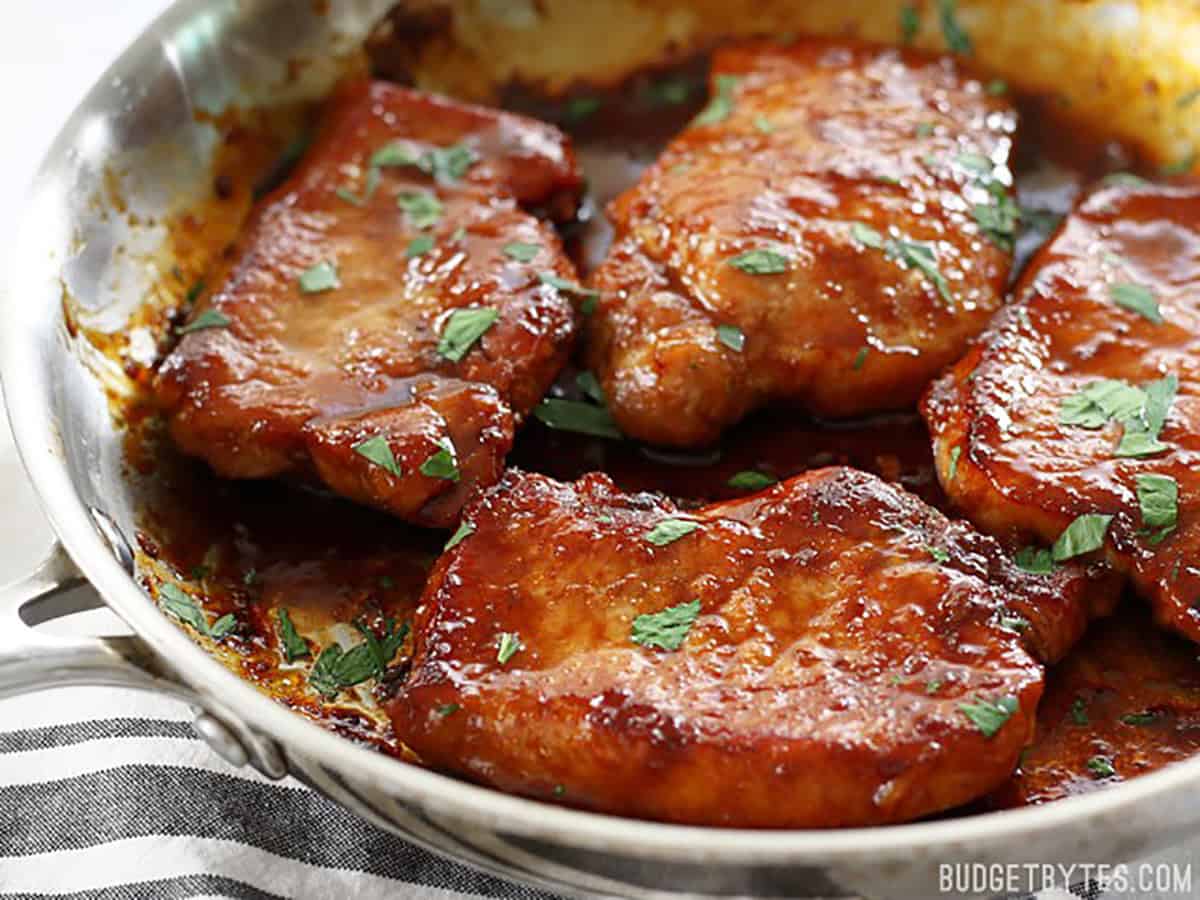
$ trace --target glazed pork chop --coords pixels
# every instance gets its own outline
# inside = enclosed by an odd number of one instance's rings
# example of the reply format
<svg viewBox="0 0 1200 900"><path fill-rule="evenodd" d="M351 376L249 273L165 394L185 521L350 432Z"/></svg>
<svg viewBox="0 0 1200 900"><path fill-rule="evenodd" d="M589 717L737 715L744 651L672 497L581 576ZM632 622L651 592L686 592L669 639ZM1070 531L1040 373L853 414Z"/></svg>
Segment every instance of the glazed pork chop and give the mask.
<svg viewBox="0 0 1200 900"><path fill-rule="evenodd" d="M588 354L618 425L630 436L661 445L693 446L711 443L725 427L766 402L796 403L826 418L912 407L938 370L955 361L1000 305L1011 265L1015 214L1008 163L1017 119L1012 105L960 70L955 60L869 46L808 40L786 47L763 44L738 45L714 54L711 104L667 149L636 185L609 205L616 236L610 253L592 279L602 296L590 326Z"/></svg>
<svg viewBox="0 0 1200 900"><path fill-rule="evenodd" d="M946 809L992 790L1008 777L1030 736L1043 683L1042 661L1056 660L1082 633L1089 618L1112 608L1114 578L1093 583L1078 566L1043 576L1021 572L995 542L870 474L831 467L798 476L760 494L686 513L656 494L621 494L605 475L591 474L570 485L513 469L465 508L460 527L430 577L416 618L413 671L388 708L398 737L428 764L510 791L616 814L714 826L817 827L894 823Z"/></svg>
<svg viewBox="0 0 1200 900"><path fill-rule="evenodd" d="M1153 185L1126 180L1091 191L1034 260L1016 288L1014 303L999 314L977 346L931 389L923 407L933 435L939 476L949 497L986 531L1055 545L1041 554L1042 567L1102 548L1110 563L1130 576L1137 591L1151 602L1158 622L1200 642L1200 362L1200 186L1188 184Z"/></svg>
<svg viewBox="0 0 1200 900"><path fill-rule="evenodd" d="M572 215L583 185L567 138L549 125L380 83L361 81L345 85L333 96L317 139L294 173L256 207L229 262L191 313L180 341L158 371L156 390L176 444L229 478L296 477L420 524L449 526L472 488L498 479L517 425L548 388L571 350L576 315L568 291L576 276L552 226L529 210L566 219Z"/></svg>

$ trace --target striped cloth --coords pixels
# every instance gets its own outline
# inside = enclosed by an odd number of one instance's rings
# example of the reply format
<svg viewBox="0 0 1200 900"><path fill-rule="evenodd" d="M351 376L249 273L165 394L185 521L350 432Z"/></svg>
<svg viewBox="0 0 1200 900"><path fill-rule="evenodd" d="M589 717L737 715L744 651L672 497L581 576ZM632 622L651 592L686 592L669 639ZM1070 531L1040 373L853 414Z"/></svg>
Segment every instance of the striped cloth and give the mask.
<svg viewBox="0 0 1200 900"><path fill-rule="evenodd" d="M549 894L508 883L441 859L372 826L291 779L273 782L248 769L234 769L214 754L191 730L189 708L168 698L109 688L74 688L0 701L0 766L0 899L14 900L171 900L200 897L272 900L276 898L444 900L449 897L479 896L525 900L553 900ZM1072 892L1048 891L1039 900L1108 899L1094 884ZM1200 843L1159 859L1176 861L1200 859Z"/></svg>

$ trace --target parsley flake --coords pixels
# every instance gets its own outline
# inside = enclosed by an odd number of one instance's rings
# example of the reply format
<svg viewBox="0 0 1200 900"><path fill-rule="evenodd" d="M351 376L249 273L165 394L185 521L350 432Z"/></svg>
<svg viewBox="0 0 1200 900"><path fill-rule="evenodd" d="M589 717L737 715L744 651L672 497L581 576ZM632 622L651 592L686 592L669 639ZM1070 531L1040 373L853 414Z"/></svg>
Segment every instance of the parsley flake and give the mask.
<svg viewBox="0 0 1200 900"><path fill-rule="evenodd" d="M755 118L753 123L756 130L762 134L766 135L770 135L776 130L775 126L770 120L765 117L760 115Z"/></svg>
<svg viewBox="0 0 1200 900"><path fill-rule="evenodd" d="M899 21L902 43L906 45L911 45L921 28L920 13L912 3L907 3L900 9Z"/></svg>
<svg viewBox="0 0 1200 900"><path fill-rule="evenodd" d="M959 23L957 17L957 5L956 0L939 0L938 7L940 24L947 49L954 54L971 55L973 51L973 46L969 36Z"/></svg>
<svg viewBox="0 0 1200 900"><path fill-rule="evenodd" d="M937 563L942 564L949 562L951 558L950 554L942 548L927 545L926 549L932 559L934 559Z"/></svg>
<svg viewBox="0 0 1200 900"><path fill-rule="evenodd" d="M577 123L587 119L600 109L602 104L601 100L595 97L582 96L573 98L567 102L564 112L567 121Z"/></svg>
<svg viewBox="0 0 1200 900"><path fill-rule="evenodd" d="M550 428L599 437L620 440L624 437L606 408L589 403L555 398L546 398L533 411L535 417Z"/></svg>
<svg viewBox="0 0 1200 900"><path fill-rule="evenodd" d="M1099 549L1104 545L1106 533L1114 516L1090 513L1078 516L1060 535L1051 549L1053 562L1062 562Z"/></svg>
<svg viewBox="0 0 1200 900"><path fill-rule="evenodd" d="M867 356L870 355L871 348L867 347L859 347L858 352L854 354L854 361L850 363L850 367L856 372L862 371L862 367L867 364Z"/></svg>
<svg viewBox="0 0 1200 900"><path fill-rule="evenodd" d="M734 104L733 95L740 80L737 76L719 75L715 79L715 91L707 106L697 115L692 124L696 126L703 126L716 124L727 119L732 111Z"/></svg>
<svg viewBox="0 0 1200 900"><path fill-rule="evenodd" d="M585 370L578 373L575 380L577 386L582 393L596 403L603 406L606 402L606 398L602 387L595 376L591 371Z"/></svg>
<svg viewBox="0 0 1200 900"><path fill-rule="evenodd" d="M1097 755L1090 758L1086 764L1087 769L1097 778L1107 778L1115 776L1116 772L1111 759L1101 755Z"/></svg>
<svg viewBox="0 0 1200 900"><path fill-rule="evenodd" d="M538 276L543 283L565 294L577 296L586 304L590 301L594 302L599 296L599 292L584 287L577 283L556 275L551 272L541 272ZM589 315L591 310L581 307L582 311Z"/></svg>
<svg viewBox="0 0 1200 900"><path fill-rule="evenodd" d="M777 483L777 479L764 473L754 470L745 470L737 473L728 480L727 485L732 488L744 490L762 490Z"/></svg>
<svg viewBox="0 0 1200 900"><path fill-rule="evenodd" d="M504 632L500 634L497 644L497 662L501 665L505 665L516 653L524 648L519 636L517 633Z"/></svg>
<svg viewBox="0 0 1200 900"><path fill-rule="evenodd" d="M1014 561L1018 568L1030 574L1041 575L1049 575L1054 573L1056 566L1051 550L1032 546L1027 546L1018 550L1014 557Z"/></svg>
<svg viewBox="0 0 1200 900"><path fill-rule="evenodd" d="M851 234L854 240L867 247L874 249L883 249L885 245L885 241L882 235L878 231L863 223L859 222L855 222L851 224Z"/></svg>
<svg viewBox="0 0 1200 900"><path fill-rule="evenodd" d="M380 171L378 167L370 166L367 171L362 195L355 195L348 187L339 187L335 192L336 196L346 202L357 207L365 207L373 196L380 182Z"/></svg>
<svg viewBox="0 0 1200 900"><path fill-rule="evenodd" d="M742 352L745 345L745 336L741 329L736 326L730 325L721 325L716 328L718 340L723 344L738 353Z"/></svg>
<svg viewBox="0 0 1200 900"><path fill-rule="evenodd" d="M290 663L310 655L310 649L308 643L297 631L286 608L280 607L276 613L276 627L280 648L286 662Z"/></svg>
<svg viewBox="0 0 1200 900"><path fill-rule="evenodd" d="M375 435L359 442L353 446L354 452L398 478L403 474L386 438L381 435Z"/></svg>
<svg viewBox="0 0 1200 900"><path fill-rule="evenodd" d="M440 718L444 718L457 712L461 709L461 704L453 703L437 706L434 713Z"/></svg>
<svg viewBox="0 0 1200 900"><path fill-rule="evenodd" d="M521 242L510 242L502 248L502 252L510 258L519 262L527 263L533 260L541 249L539 245L531 243Z"/></svg>
<svg viewBox="0 0 1200 900"><path fill-rule="evenodd" d="M1022 214L1017 204L1008 194L1001 182L991 181L987 187L992 199L991 204L974 204L973 215L981 231L998 247L1007 252L1013 252L1017 227Z"/></svg>
<svg viewBox="0 0 1200 900"><path fill-rule="evenodd" d="M1143 285L1128 283L1115 283L1110 286L1110 297L1117 305L1134 312L1146 319L1156 324L1162 324L1164 320L1158 304L1152 291Z"/></svg>
<svg viewBox="0 0 1200 900"><path fill-rule="evenodd" d="M193 597L174 584L167 582L158 584L158 594L161 606L164 610L202 634L214 640L219 640L233 631L237 624L236 618L231 614L224 615L210 626L205 612Z"/></svg>
<svg viewBox="0 0 1200 900"><path fill-rule="evenodd" d="M499 311L486 307L468 307L454 310L447 320L436 351L444 358L454 362L460 362L480 338L489 330L499 317Z"/></svg>
<svg viewBox="0 0 1200 900"><path fill-rule="evenodd" d="M1121 717L1120 721L1125 724L1136 726L1144 726L1153 724L1159 717L1159 713L1154 711L1143 711L1145 712L1127 714Z"/></svg>
<svg viewBox="0 0 1200 900"><path fill-rule="evenodd" d="M657 647L664 650L673 651L678 649L683 643L700 612L701 606L699 599L695 599L652 614L641 614L634 619L631 632L631 641L645 647Z"/></svg>
<svg viewBox="0 0 1200 900"><path fill-rule="evenodd" d="M417 258L424 255L433 249L435 242L434 236L427 234L422 234L412 239L406 250L406 257L410 259Z"/></svg>
<svg viewBox="0 0 1200 900"><path fill-rule="evenodd" d="M695 531L700 527L700 523L693 520L674 518L669 518L661 521L645 534L645 539L652 544L659 547L666 546Z"/></svg>
<svg viewBox="0 0 1200 900"><path fill-rule="evenodd" d="M972 702L960 703L958 708L978 729L989 740L996 735L1003 726L1019 708L1018 700L1011 696L1005 696L993 701L979 698Z"/></svg>
<svg viewBox="0 0 1200 900"><path fill-rule="evenodd" d="M457 529L444 546L444 551L450 550L457 546L476 531L473 523L463 520L459 525Z"/></svg>
<svg viewBox="0 0 1200 900"><path fill-rule="evenodd" d="M231 324L231 320L216 309L210 308L205 310L188 323L177 329L177 334L182 336L194 332L216 328L226 328Z"/></svg>
<svg viewBox="0 0 1200 900"><path fill-rule="evenodd" d="M423 230L433 227L439 222L443 214L443 205L435 194L428 192L402 192L397 197L397 204L404 212L408 219L414 227Z"/></svg>
<svg viewBox="0 0 1200 900"><path fill-rule="evenodd" d="M1089 718L1087 714L1087 702L1081 697L1076 697L1072 704L1070 711L1071 717L1074 724L1080 726L1085 726L1089 724Z"/></svg>
<svg viewBox="0 0 1200 900"><path fill-rule="evenodd" d="M301 291L305 293L319 293L337 289L340 285L339 274L335 264L328 261L321 261L312 266L300 275L298 281Z"/></svg>
<svg viewBox="0 0 1200 900"><path fill-rule="evenodd" d="M958 465L961 455L962 450L961 446L956 446L951 449L949 456L949 463L947 471L947 481L954 481L957 474Z"/></svg>
<svg viewBox="0 0 1200 900"><path fill-rule="evenodd" d="M461 478L458 468L456 450L452 442L444 437L438 441L438 450L421 464L420 472L426 476L454 482L458 482Z"/></svg>
<svg viewBox="0 0 1200 900"><path fill-rule="evenodd" d="M1178 511L1178 485L1174 478L1157 474L1137 474L1136 479L1136 489L1143 525L1148 529L1174 529L1177 523Z"/></svg>
<svg viewBox="0 0 1200 900"><path fill-rule="evenodd" d="M742 271L754 275L771 275L785 273L790 268L790 261L787 256L776 250L763 248L748 251L728 259L729 264Z"/></svg>
<svg viewBox="0 0 1200 900"><path fill-rule="evenodd" d="M371 679L380 677L405 640L409 629L406 623L396 630L394 621L389 619L382 639L361 624L355 625L365 639L347 650L337 643L325 648L317 658L309 674L309 684L329 700L336 697L341 691Z"/></svg>

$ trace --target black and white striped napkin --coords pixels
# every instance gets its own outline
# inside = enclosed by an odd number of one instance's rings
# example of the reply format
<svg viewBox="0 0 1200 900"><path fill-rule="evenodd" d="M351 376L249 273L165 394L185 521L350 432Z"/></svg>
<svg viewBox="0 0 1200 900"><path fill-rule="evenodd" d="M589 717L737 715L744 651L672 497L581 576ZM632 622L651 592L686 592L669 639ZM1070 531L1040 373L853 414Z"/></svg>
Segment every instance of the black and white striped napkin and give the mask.
<svg viewBox="0 0 1200 900"><path fill-rule="evenodd" d="M191 898L339 900L437 900L471 896L526 900L555 900L549 894L503 881L444 860L370 825L290 778L275 783L248 769L235 769L219 758L192 731L188 707L169 698L110 688L76 688L51 691L0 702L0 899L11 900L168 900ZM1107 900L1110 896L1091 884L1073 891L1045 891L1038 900ZM1174 861L1200 859L1200 844L1161 858ZM1179 900L1180 895L1142 895L1136 900Z"/></svg>

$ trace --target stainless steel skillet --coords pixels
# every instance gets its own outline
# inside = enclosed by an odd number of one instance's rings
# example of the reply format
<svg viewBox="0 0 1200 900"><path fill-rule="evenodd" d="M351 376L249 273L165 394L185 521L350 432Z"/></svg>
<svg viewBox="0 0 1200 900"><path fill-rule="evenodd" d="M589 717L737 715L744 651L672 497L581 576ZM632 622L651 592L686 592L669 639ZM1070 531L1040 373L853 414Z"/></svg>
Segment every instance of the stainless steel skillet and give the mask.
<svg viewBox="0 0 1200 900"><path fill-rule="evenodd" d="M933 897L939 891L939 865L957 863L1112 863L1165 847L1200 827L1200 758L1094 794L1036 808L888 828L833 831L763 832L689 828L618 819L548 806L456 781L353 745L283 708L226 669L164 617L131 576L136 496L121 472L121 437L111 421L105 389L116 390L120 380L64 320L64 294L96 326L118 329L149 287L143 259L162 237L153 222L207 188L214 137L194 112L317 94L337 75L338 63L391 4L386 0L343 0L326 4L277 0L182 0L138 38L74 113L51 150L37 178L7 270L0 331L3 386L19 450L64 549L26 579L0 593L0 695L88 682L176 693L200 709L196 727L224 757L278 778L290 772L366 818L426 847L508 877L579 896L814 896ZM66 640L42 635L30 626L62 611L53 600L82 576L133 629L134 638ZM466 5L525 15L535 4L478 0ZM881 4L847 3L848 15L866 15ZM108 201L113 179L120 181L126 205ZM601 17L622 4L606 1L590 13ZM715 5L696 3L696 17Z"/></svg>

